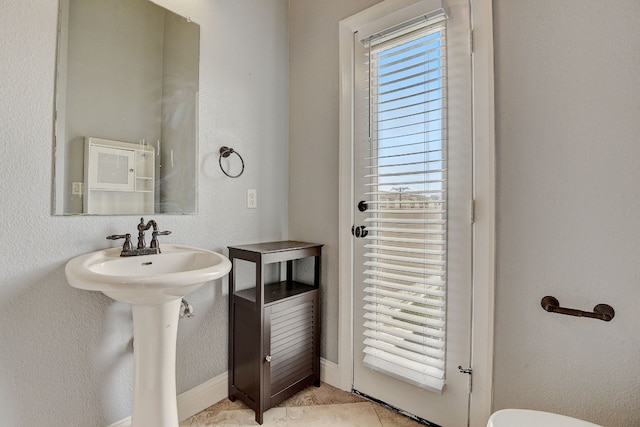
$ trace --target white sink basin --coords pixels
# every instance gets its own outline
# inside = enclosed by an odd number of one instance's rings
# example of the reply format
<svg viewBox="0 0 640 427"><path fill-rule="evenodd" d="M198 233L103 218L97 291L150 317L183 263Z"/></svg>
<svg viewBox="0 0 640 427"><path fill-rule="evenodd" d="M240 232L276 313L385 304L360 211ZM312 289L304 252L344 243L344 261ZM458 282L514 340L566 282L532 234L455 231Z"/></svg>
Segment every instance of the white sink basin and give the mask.
<svg viewBox="0 0 640 427"><path fill-rule="evenodd" d="M65 273L69 284L73 287L86 290L99 291L118 301L132 304L134 347L134 370L131 427L178 427L175 368L176 354L176 342L181 298L205 283L225 276L231 270L231 262L224 256L215 252L182 245L162 244L162 253L120 258L121 248L106 249L82 255L72 259L66 264Z"/></svg>
<svg viewBox="0 0 640 427"><path fill-rule="evenodd" d="M121 248L110 248L82 255L70 260L64 269L69 283L72 287L87 290L100 291L118 301L134 304L158 304L181 298L207 282L224 276L231 270L231 262L224 256L215 252L183 245L162 244L162 253L158 254L127 257L120 257Z"/></svg>

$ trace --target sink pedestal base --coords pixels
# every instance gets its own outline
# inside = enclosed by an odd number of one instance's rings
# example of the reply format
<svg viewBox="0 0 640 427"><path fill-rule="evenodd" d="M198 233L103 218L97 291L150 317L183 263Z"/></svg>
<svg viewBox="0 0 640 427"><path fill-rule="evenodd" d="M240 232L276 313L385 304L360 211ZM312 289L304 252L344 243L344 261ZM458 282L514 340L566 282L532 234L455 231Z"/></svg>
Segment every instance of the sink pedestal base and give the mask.
<svg viewBox="0 0 640 427"><path fill-rule="evenodd" d="M179 314L182 297L194 291L206 283L224 277L231 269L231 262L222 254L185 245L163 244L162 253L121 258L121 248L108 248L78 256L68 261L65 267L65 274L70 285L74 288L101 292L117 301L132 304L134 339L134 369L133 402L131 422L133 427L178 427L176 384L176 345Z"/></svg>
<svg viewBox="0 0 640 427"><path fill-rule="evenodd" d="M177 299L166 303L155 305L132 305L134 337L134 373L132 418L131 427L178 427L177 399L176 390L176 348L177 332L181 300Z"/></svg>

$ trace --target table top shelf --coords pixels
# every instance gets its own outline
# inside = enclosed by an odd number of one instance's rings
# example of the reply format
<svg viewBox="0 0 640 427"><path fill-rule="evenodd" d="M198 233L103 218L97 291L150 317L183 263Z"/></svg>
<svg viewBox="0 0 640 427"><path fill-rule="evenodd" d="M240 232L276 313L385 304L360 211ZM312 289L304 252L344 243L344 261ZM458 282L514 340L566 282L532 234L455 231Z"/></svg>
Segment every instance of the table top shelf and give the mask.
<svg viewBox="0 0 640 427"><path fill-rule="evenodd" d="M316 290L317 288L311 285L295 281L288 284L286 280L281 282L273 283L264 286L264 304L267 305L297 295ZM256 288L250 288L235 292L235 296L252 303L256 302Z"/></svg>
<svg viewBox="0 0 640 427"><path fill-rule="evenodd" d="M229 256L264 264L269 264L278 262L294 260L312 256L320 256L321 252L322 244L296 241L279 241L272 242L233 246L229 246Z"/></svg>
<svg viewBox="0 0 640 427"><path fill-rule="evenodd" d="M292 251L317 247L321 247L321 244L297 241L274 241L276 242L271 242L251 244L230 246L229 249L236 249L264 254L276 252L288 251Z"/></svg>

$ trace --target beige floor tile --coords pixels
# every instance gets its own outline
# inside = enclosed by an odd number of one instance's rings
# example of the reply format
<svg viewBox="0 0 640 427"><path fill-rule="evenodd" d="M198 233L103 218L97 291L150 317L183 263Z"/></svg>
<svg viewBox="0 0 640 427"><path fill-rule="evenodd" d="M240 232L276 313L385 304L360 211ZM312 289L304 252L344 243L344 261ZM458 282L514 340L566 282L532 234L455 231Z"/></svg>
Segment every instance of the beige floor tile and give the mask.
<svg viewBox="0 0 640 427"><path fill-rule="evenodd" d="M218 411L214 413L207 411L202 412L193 417L193 421L190 427L199 427L212 426L231 427L260 426L255 420L255 414L253 410L247 409L236 409L234 410L226 410ZM286 408L271 408L263 414L263 427L287 426L286 415L287 417Z"/></svg>
<svg viewBox="0 0 640 427"><path fill-rule="evenodd" d="M234 401L232 401L227 398L225 398L205 410L207 412L216 412L225 410L248 409L248 408L241 400L237 399Z"/></svg>
<svg viewBox="0 0 640 427"><path fill-rule="evenodd" d="M362 402L358 403L336 404L312 406L287 407L287 426L303 426L307 427L320 426L343 427L372 427L381 426L380 422L372 404L368 402Z"/></svg>
<svg viewBox="0 0 640 427"><path fill-rule="evenodd" d="M320 387L311 386L306 388L288 399L287 399L276 406L285 406L290 407L335 404L365 402L366 400L354 394L340 390L325 383L321 383Z"/></svg>
<svg viewBox="0 0 640 427"><path fill-rule="evenodd" d="M311 386L284 401L277 407L269 409L264 415L263 427L285 426L290 427L322 426L341 427L417 427L422 425L413 420L394 412L354 394L337 389L323 382L320 387ZM181 427L228 426L257 426L254 412L239 400L232 402L228 399L224 399L180 424Z"/></svg>
<svg viewBox="0 0 640 427"><path fill-rule="evenodd" d="M383 427L415 427L422 426L424 425L410 418L391 410L379 405L374 405L375 410L378 416Z"/></svg>

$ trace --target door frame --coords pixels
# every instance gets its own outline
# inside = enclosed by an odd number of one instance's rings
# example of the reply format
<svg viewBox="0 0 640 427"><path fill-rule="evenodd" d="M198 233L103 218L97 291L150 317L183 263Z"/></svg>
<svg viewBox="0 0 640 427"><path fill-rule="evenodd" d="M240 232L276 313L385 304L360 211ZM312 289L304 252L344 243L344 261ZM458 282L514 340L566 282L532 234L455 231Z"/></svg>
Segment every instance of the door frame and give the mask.
<svg viewBox="0 0 640 427"><path fill-rule="evenodd" d="M493 385L494 313L495 275L495 140L492 0L469 0L472 30L470 43L472 47L473 157L473 205L470 214L473 218L472 277L473 284L472 306L471 367L473 371L473 385L470 402L469 414L471 427L485 427L492 410ZM354 131L353 126L353 113L354 91L352 79L354 67L353 58L353 32L370 21L383 20L397 10L415 3L420 0L386 0L367 9L366 15L358 14L341 21L339 25L340 69L339 182L339 284L338 367L338 387L344 390L351 390L353 382L353 267L353 239L350 232L353 216L353 196L354 192L352 176Z"/></svg>

